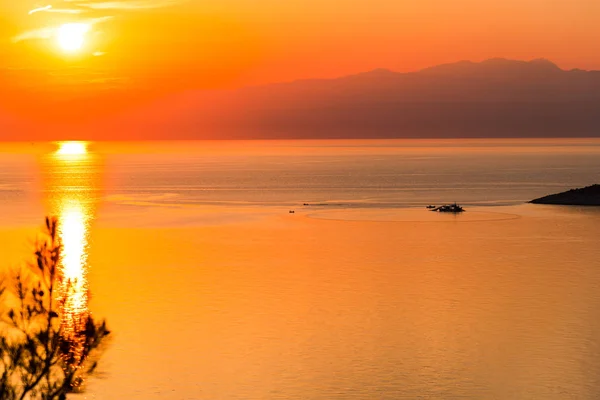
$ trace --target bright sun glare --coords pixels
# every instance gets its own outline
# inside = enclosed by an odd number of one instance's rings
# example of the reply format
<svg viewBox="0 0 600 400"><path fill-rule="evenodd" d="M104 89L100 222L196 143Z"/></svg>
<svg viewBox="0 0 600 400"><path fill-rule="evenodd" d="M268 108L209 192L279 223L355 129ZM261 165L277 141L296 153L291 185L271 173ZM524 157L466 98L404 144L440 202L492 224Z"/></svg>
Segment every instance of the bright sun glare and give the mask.
<svg viewBox="0 0 600 400"><path fill-rule="evenodd" d="M56 38L58 44L61 49L66 52L75 52L81 49L85 43L86 37L91 25L83 23L68 23L60 26L57 31Z"/></svg>
<svg viewBox="0 0 600 400"><path fill-rule="evenodd" d="M87 144L84 142L64 142L59 144L59 148L56 154L63 155L81 155L87 153Z"/></svg>

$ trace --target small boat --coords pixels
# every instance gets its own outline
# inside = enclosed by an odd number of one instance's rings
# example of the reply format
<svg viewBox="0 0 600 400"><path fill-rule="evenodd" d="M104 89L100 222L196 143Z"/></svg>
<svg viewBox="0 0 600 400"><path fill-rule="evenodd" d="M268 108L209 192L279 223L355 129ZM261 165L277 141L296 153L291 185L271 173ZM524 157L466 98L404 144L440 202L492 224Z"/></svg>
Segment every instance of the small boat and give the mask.
<svg viewBox="0 0 600 400"><path fill-rule="evenodd" d="M434 205L429 205L425 207L428 209L433 209L437 207Z"/></svg>
<svg viewBox="0 0 600 400"><path fill-rule="evenodd" d="M454 204L444 205L437 207L431 208L430 211L442 212L451 213L460 213L465 211L463 207L462 207L456 203L452 203Z"/></svg>
<svg viewBox="0 0 600 400"><path fill-rule="evenodd" d="M290 210L289 213L291 214L295 214L295 211L294 210Z"/></svg>

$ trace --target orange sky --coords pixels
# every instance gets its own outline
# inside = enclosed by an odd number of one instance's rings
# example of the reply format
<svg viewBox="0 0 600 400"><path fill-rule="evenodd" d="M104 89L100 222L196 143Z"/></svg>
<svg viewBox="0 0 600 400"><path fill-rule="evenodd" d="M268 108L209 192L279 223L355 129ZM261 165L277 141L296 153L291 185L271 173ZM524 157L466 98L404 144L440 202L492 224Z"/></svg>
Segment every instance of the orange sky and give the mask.
<svg viewBox="0 0 600 400"><path fill-rule="evenodd" d="M232 88L252 84L316 77L333 77L379 68L407 71L460 59L481 60L494 57L519 59L548 58L564 68L600 69L600 0L356 0L343 2L339 0L80 0L0 0L0 84L5 95L0 104L0 120L5 114L41 120L53 115L62 117L64 109L54 104L66 102L85 114L92 104L96 114L121 110L125 106L172 92L194 89ZM83 49L73 54L66 54L57 47L53 29L62 24L81 21L92 25Z"/></svg>

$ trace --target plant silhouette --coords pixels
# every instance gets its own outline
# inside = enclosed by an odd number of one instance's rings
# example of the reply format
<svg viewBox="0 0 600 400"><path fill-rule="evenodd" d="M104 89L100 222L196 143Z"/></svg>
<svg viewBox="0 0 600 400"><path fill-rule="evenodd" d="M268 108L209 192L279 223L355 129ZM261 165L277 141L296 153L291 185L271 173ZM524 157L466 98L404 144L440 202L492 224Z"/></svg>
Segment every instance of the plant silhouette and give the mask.
<svg viewBox="0 0 600 400"><path fill-rule="evenodd" d="M95 369L104 344L110 333L105 322L96 323L87 308L82 312L73 313L69 308L69 302L72 297L75 281L66 278L62 272L61 264L63 248L58 230L59 223L56 218L46 217L44 238L37 241L34 262L11 275L7 280L8 284L0 288L0 298L2 302L0 325L0 399L10 400L38 399L43 400L66 399L67 394L82 391L87 376Z"/></svg>

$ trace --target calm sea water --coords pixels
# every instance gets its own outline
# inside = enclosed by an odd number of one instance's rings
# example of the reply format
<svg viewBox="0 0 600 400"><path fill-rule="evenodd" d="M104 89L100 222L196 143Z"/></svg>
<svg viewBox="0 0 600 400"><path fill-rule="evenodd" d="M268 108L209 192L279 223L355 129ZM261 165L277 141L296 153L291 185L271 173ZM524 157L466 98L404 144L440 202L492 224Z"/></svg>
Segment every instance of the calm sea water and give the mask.
<svg viewBox="0 0 600 400"><path fill-rule="evenodd" d="M347 141L90 143L86 155L57 155L53 144L0 144L0 235L9 265L23 259L44 213L61 217L69 271L85 280L93 295L89 307L98 316L106 317L115 334L98 375L90 381L86 397L101 399L389 399L407 398L530 399L600 398L600 210L593 208L524 205L525 201L542 195L600 182L600 140L452 140L446 141ZM429 213L423 206L455 201L467 206L467 213L457 216Z"/></svg>

